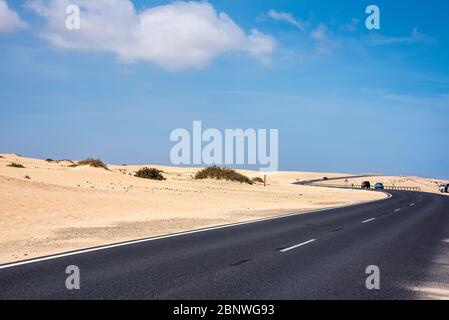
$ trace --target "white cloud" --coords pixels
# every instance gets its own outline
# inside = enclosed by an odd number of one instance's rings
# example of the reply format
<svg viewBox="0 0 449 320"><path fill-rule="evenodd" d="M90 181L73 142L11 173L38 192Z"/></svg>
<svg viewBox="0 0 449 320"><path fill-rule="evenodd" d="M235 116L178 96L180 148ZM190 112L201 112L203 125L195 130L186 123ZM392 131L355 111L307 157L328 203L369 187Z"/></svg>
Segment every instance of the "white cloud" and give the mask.
<svg viewBox="0 0 449 320"><path fill-rule="evenodd" d="M311 37L316 40L319 41L323 41L327 39L328 38L327 33L327 28L324 24L320 24L318 27L311 32Z"/></svg>
<svg viewBox="0 0 449 320"><path fill-rule="evenodd" d="M50 1L38 0L28 0L28 7L44 18L47 23L40 34L57 48L91 51L102 51L111 52L117 55L120 61L124 62L149 61L172 71L203 67L207 65L218 55L230 52L242 52L267 63L276 45L273 38L253 29L249 34L244 31L225 13L216 11L212 5L206 2L188 2L178 1L168 4L137 11L130 0L54 0ZM81 9L81 30L69 30L65 28L65 10L68 4L78 5Z"/></svg>
<svg viewBox="0 0 449 320"><path fill-rule="evenodd" d="M361 20L357 18L353 18L352 17L351 22L344 24L342 28L343 31L352 32L356 32L358 29L360 21Z"/></svg>
<svg viewBox="0 0 449 320"><path fill-rule="evenodd" d="M263 17L268 17L277 21L282 21L291 24L299 29L306 35L308 40L312 41L315 49L318 53L326 55L330 54L337 46L338 40L332 33L326 25L322 23L317 25L316 27L312 27L312 23L305 21L296 19L291 13L278 11L272 9ZM353 19L350 24L346 25L345 28L352 30L357 27L358 21L359 20Z"/></svg>
<svg viewBox="0 0 449 320"><path fill-rule="evenodd" d="M292 14L287 12L281 12L274 10L270 10L267 14L267 16L275 20L279 21L283 21L288 23L298 28L302 31L305 31L304 23L298 19L294 18Z"/></svg>
<svg viewBox="0 0 449 320"><path fill-rule="evenodd" d="M320 53L324 54L328 54L332 52L332 51L336 46L338 41L335 37L331 35L327 26L323 24L321 24L313 30L311 31L310 36L316 43L316 48Z"/></svg>
<svg viewBox="0 0 449 320"><path fill-rule="evenodd" d="M411 32L410 36L401 37L397 37L385 36L378 34L373 34L369 37L367 41L368 45L384 45L405 44L409 44L423 42L431 42L436 41L431 37L419 32L416 26Z"/></svg>
<svg viewBox="0 0 449 320"><path fill-rule="evenodd" d="M9 8L5 0L0 0L0 33L12 32L25 27L26 25L20 18L18 14L14 11Z"/></svg>

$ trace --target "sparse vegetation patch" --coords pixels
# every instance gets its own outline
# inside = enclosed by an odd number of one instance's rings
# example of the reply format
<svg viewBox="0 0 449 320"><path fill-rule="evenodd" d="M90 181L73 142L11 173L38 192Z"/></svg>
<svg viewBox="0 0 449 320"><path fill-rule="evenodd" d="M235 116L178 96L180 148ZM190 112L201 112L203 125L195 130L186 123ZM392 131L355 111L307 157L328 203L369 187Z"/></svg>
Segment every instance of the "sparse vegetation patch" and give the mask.
<svg viewBox="0 0 449 320"><path fill-rule="evenodd" d="M255 183L264 183L264 180L260 177L255 177L251 180Z"/></svg>
<svg viewBox="0 0 449 320"><path fill-rule="evenodd" d="M239 173L232 169L228 168L222 168L217 166L213 166L201 170L196 173L194 177L195 180L204 179L209 179L207 178L220 180L233 181L252 185L254 183L251 179L244 175Z"/></svg>
<svg viewBox="0 0 449 320"><path fill-rule="evenodd" d="M8 167L21 168L25 168L22 164L13 162L7 166L10 166Z"/></svg>
<svg viewBox="0 0 449 320"><path fill-rule="evenodd" d="M140 169L135 173L135 177L143 178L147 179L156 180L166 180L166 178L162 175L163 171L153 168L143 167L145 168Z"/></svg>
<svg viewBox="0 0 449 320"><path fill-rule="evenodd" d="M87 165L91 166L91 167L108 169L106 164L103 163L100 159L88 158L84 160L78 162L79 165Z"/></svg>
<svg viewBox="0 0 449 320"><path fill-rule="evenodd" d="M86 159L78 162L79 163L74 163L68 166L71 167L75 167L79 166L88 165L95 168L102 168L106 170L109 170L106 164L101 161L100 159L95 159L90 157Z"/></svg>
<svg viewBox="0 0 449 320"><path fill-rule="evenodd" d="M46 162L53 163L68 162L73 164L74 162L71 160L67 159L55 160L51 158L49 158L45 160Z"/></svg>

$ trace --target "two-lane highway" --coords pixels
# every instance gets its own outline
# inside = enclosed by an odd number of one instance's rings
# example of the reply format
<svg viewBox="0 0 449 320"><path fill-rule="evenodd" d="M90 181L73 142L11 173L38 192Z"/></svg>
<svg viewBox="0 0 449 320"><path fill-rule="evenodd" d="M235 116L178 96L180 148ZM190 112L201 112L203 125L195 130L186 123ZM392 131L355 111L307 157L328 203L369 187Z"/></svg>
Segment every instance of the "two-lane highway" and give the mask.
<svg viewBox="0 0 449 320"><path fill-rule="evenodd" d="M423 286L430 282L440 294L449 291L449 277L447 272L434 272L436 257L443 257L449 250L449 197L426 193L410 192L391 192L392 198L364 204L295 215L174 236L149 239L122 245L90 250L15 264L0 266L0 299L178 299L399 299L422 298ZM81 290L66 290L66 268L69 264L78 266L81 274ZM368 290L365 285L366 268L371 265L378 266L380 271L380 290Z"/></svg>

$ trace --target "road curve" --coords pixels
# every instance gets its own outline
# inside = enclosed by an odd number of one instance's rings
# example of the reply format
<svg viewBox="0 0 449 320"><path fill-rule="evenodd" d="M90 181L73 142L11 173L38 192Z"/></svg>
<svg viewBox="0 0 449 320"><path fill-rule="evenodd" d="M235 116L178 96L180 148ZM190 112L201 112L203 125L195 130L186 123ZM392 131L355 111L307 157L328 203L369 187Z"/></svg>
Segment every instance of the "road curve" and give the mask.
<svg viewBox="0 0 449 320"><path fill-rule="evenodd" d="M442 297L449 292L449 274L442 269L441 259L449 262L449 197L427 193L394 191L391 198L375 202L264 221L115 247L10 267L0 266L0 299L405 299ZM65 287L66 269L71 264L80 268L81 290L69 290ZM366 268L371 265L379 266L380 273L380 290L366 289Z"/></svg>

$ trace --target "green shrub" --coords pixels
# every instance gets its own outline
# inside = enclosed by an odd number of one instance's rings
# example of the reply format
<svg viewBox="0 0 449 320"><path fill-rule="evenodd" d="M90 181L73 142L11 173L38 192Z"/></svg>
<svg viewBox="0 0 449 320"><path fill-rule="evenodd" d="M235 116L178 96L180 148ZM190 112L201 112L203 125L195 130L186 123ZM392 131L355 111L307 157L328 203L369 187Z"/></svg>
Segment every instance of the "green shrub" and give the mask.
<svg viewBox="0 0 449 320"><path fill-rule="evenodd" d="M78 165L88 165L92 167L99 168L103 168L107 170L108 170L107 165L103 163L100 159L95 159L90 157L86 159L78 162ZM71 166L73 166L72 164Z"/></svg>
<svg viewBox="0 0 449 320"><path fill-rule="evenodd" d="M235 171L235 170L228 168L223 168L216 166L212 166L199 171L195 174L194 179L208 179L208 178L220 180L233 181L242 183L246 183L252 185L253 181L246 176Z"/></svg>
<svg viewBox="0 0 449 320"><path fill-rule="evenodd" d="M151 168L145 167L140 169L135 173L135 177L143 178L147 179L158 180L166 180L161 173L163 173L163 171L153 168Z"/></svg>
<svg viewBox="0 0 449 320"><path fill-rule="evenodd" d="M8 165L9 167L20 168L25 168L22 164L13 162L14 163L12 163Z"/></svg>
<svg viewBox="0 0 449 320"><path fill-rule="evenodd" d="M251 180L255 183L264 183L264 180L260 177L255 177Z"/></svg>

